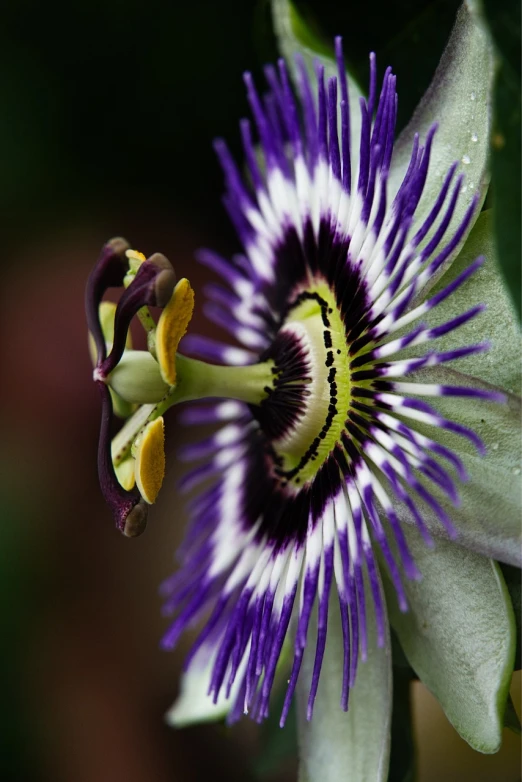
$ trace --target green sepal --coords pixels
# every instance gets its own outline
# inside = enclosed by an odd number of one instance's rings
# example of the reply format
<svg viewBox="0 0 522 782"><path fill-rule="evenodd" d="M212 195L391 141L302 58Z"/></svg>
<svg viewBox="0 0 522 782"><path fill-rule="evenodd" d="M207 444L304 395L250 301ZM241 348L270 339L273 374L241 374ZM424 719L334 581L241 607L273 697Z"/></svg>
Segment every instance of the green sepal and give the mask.
<svg viewBox="0 0 522 782"><path fill-rule="evenodd" d="M521 454L520 432L521 428L521 399L515 395L506 394L506 402L477 401L447 396L430 399L430 405L447 418L466 426L480 436L486 447L486 454L482 456L466 438L449 432L445 429L417 423L415 428L459 454L470 477L468 482L458 484L458 491L461 502L457 508L430 482L429 489L444 508L458 531L455 543L485 556L520 567L522 556L522 531L520 521L522 511ZM495 392L503 391L472 377L441 366L418 371L414 378L420 382L477 388ZM446 538L447 534L433 510L425 504L420 504L419 509L430 531L438 537ZM414 519L404 504L394 501L400 519L414 525Z"/></svg>
<svg viewBox="0 0 522 782"><path fill-rule="evenodd" d="M393 700L391 734L391 747L389 772L387 782L414 782L415 774L415 746L413 732L413 721L411 687L411 682L416 678L411 668L406 669L396 667L394 654L393 677Z"/></svg>
<svg viewBox="0 0 522 782"><path fill-rule="evenodd" d="M493 126L491 158L493 201L493 221L500 266L519 317L521 316L521 269L520 258L521 236L521 190L520 181L521 159L521 90L520 67L521 6L519 0L504 0L500 3L496 0L483 0L484 15L487 20L496 48L498 66L495 78Z"/></svg>
<svg viewBox="0 0 522 782"><path fill-rule="evenodd" d="M295 55L300 54L303 58L313 85L316 84L314 65L317 62L325 68L325 79L338 76L337 66L335 60L333 49L322 41L307 25L294 4L291 0L271 0L274 28L277 37L279 50L286 60L291 71L295 76ZM361 114L359 100L363 93L357 82L351 74L347 72L349 96L351 134L353 140L358 140L360 134L361 120Z"/></svg>
<svg viewBox="0 0 522 782"><path fill-rule="evenodd" d="M522 588L521 579L522 573L519 568L500 563L501 570L509 593L513 608L516 626L516 648L514 668L519 671L522 667L522 609L522 594L521 596Z"/></svg>
<svg viewBox="0 0 522 782"><path fill-rule="evenodd" d="M348 713L343 712L340 707L343 661L343 643L338 599L331 597L326 647L312 721L305 720L315 653L313 622L309 630L309 638L297 687L298 732L300 757L299 782L337 782L344 779L354 782L386 782L388 777L392 698L392 658L389 631L383 648L377 648L376 637L375 611L370 588L366 582L368 639L368 660L359 660L356 682L350 693Z"/></svg>
<svg viewBox="0 0 522 782"><path fill-rule="evenodd" d="M394 588L386 576L385 585L390 621L399 638L402 647L412 667L429 690L435 695L449 720L464 739L475 749L484 753L495 753L500 747L504 716L513 667L515 648L515 624L511 602L498 564L448 541L437 540L436 551L428 550L416 529L403 528L408 545L422 575L422 581L406 581L404 585L410 610L403 614L399 609Z"/></svg>
<svg viewBox="0 0 522 782"><path fill-rule="evenodd" d="M166 722L172 727L180 728L195 724L220 721L224 719L233 707L241 687L247 660L247 656L242 661L228 699L222 689L216 704L208 694L208 689L216 656L217 650L212 654L207 647L203 647L194 657L187 670L183 672L180 682L180 691L174 703L165 716ZM275 692L283 693L282 682L287 679L287 675L290 664L291 651L289 642L285 640L277 665L273 688ZM280 708L275 710L271 707L271 720L275 713L279 722ZM291 729L287 726L287 732Z"/></svg>
<svg viewBox="0 0 522 782"><path fill-rule="evenodd" d="M490 38L473 4L464 2L459 10L454 28L430 86L421 100L410 121L395 143L389 180L390 198L398 189L409 164L414 136L418 131L422 144L429 129L434 123L438 123L438 129L434 139L427 178L422 197L416 212L416 224L421 225L433 206L445 175L452 164L457 160L466 178L446 235L450 235L455 232L471 202L472 195L478 190L484 198L489 178L487 167L491 121L492 84L494 69L494 55ZM465 237L426 286L427 291L455 258ZM426 237L425 243L439 226L437 221Z"/></svg>
<svg viewBox="0 0 522 782"><path fill-rule="evenodd" d="M479 256L484 256L486 260L480 268L450 296L431 311L425 319L430 328L444 323L478 304L486 304L486 310L467 323L443 336L435 343L437 350L448 351L462 346L477 343L483 335L492 344L488 351L460 359L453 365L457 370L517 394L522 386L522 378L520 357L522 348L521 334L517 314L506 289L500 269L493 234L493 213L489 210L480 214L462 250L449 269L429 294L434 294L448 285Z"/></svg>
<svg viewBox="0 0 522 782"><path fill-rule="evenodd" d="M215 704L208 694L208 689L215 657L203 660L204 654L196 655L188 669L183 672L180 681L180 691L174 703L165 715L165 720L170 727L181 728L196 724L221 721L226 717L232 707L238 687L233 686L230 698L226 699L222 693Z"/></svg>
<svg viewBox="0 0 522 782"><path fill-rule="evenodd" d="M286 693L286 687L281 687L274 695L270 707L269 718L260 725L260 750L252 764L252 771L258 779L272 778L284 762L297 756L297 727L295 701L291 705L283 730L279 723ZM285 675L288 680L288 668Z"/></svg>

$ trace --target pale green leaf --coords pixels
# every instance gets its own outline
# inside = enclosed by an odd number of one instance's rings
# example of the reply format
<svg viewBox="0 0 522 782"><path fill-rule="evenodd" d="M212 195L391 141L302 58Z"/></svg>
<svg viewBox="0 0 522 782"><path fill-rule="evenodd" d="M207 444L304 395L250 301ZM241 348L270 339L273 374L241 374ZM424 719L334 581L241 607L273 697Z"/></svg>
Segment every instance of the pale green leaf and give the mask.
<svg viewBox="0 0 522 782"><path fill-rule="evenodd" d="M295 66L295 54L299 53L303 58L314 85L316 81L314 63L319 62L325 69L325 78L337 77L338 73L333 51L333 41L330 48L317 38L312 31L307 28L305 23L291 0L271 0L274 27L278 42L279 49L293 73ZM352 75L347 73L351 119L351 127L352 139L359 139L361 120L359 100L363 93Z"/></svg>
<svg viewBox="0 0 522 782"><path fill-rule="evenodd" d="M389 761L392 694L391 647L389 636L383 649L377 648L373 602L367 599L369 635L368 660L359 662L356 684L351 692L348 713L343 712L340 707L343 660L343 645L338 600L331 599L325 656L312 721L306 722L306 709L315 653L315 643L312 643L313 634L309 632L309 643L306 650L297 690L298 725L300 754L300 782L337 782L344 780L355 782L386 782Z"/></svg>
<svg viewBox="0 0 522 782"><path fill-rule="evenodd" d="M451 235L461 221L474 193L480 191L484 194L488 179L487 165L491 122L491 97L494 62L493 50L489 36L473 7L464 2L458 13L455 26L430 86L421 100L410 121L396 142L390 175L390 194L396 193L408 167L414 135L418 131L422 142L433 122L439 125L433 145L429 171L423 195L416 213L416 224L420 224L430 211L446 174L453 162L460 161L460 168L466 176L460 197L446 235ZM445 263L445 269L457 254L458 248ZM434 283L439 275L435 275L427 287Z"/></svg>
<svg viewBox="0 0 522 782"><path fill-rule="evenodd" d="M444 540L438 540L435 550L428 549L415 529L407 528L405 532L412 554L423 576L420 582L406 581L405 585L409 606L408 613L400 613L393 587L385 581L390 620L412 667L423 682L439 701L447 717L459 733L475 750L491 754L499 749L514 659L515 643L515 628L513 610L500 568L495 562Z"/></svg>
<svg viewBox="0 0 522 782"><path fill-rule="evenodd" d="M507 394L505 404L450 397L437 398L429 402L443 415L474 430L483 440L487 449L486 456L481 456L467 439L432 426L418 427L421 431L455 451L462 459L470 476L470 482L458 484L461 506L456 508L435 488L433 492L445 508L458 531L455 543L487 556L520 567L522 539L521 514L522 493L521 476L521 399L515 395ZM480 388L502 391L473 377L440 367L417 372L414 379L425 382ZM436 535L444 537L446 534L433 511L419 500L418 506L428 526ZM398 513L402 519L414 523L410 513L403 505L397 504Z"/></svg>
<svg viewBox="0 0 522 782"><path fill-rule="evenodd" d="M454 293L430 312L426 319L429 326L433 327L445 322L478 304L485 303L486 311L462 326L439 339L436 344L438 350L447 350L488 340L492 346L487 352L460 359L454 366L458 370L515 393L521 388L522 381L520 360L522 345L518 317L511 299L505 287L499 266L494 242L492 213L488 210L479 216L459 256L434 288L433 293L449 284L479 256L485 256L486 262Z"/></svg>

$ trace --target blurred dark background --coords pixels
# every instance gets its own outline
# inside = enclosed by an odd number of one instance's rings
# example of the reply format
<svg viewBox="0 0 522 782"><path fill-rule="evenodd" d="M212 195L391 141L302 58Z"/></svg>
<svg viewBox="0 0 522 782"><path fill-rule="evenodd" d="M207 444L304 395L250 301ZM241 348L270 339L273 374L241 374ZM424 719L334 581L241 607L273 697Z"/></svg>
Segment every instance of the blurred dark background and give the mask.
<svg viewBox="0 0 522 782"><path fill-rule="evenodd" d="M184 513L174 485L179 469L173 449L186 434L170 419L167 433L168 465L165 484L144 537L128 541L116 533L98 492L95 461L99 411L87 352L82 286L102 244L113 235L124 235L142 252L163 251L179 273L189 277L198 296L206 273L193 262L193 251L205 244L228 254L238 249L220 204L221 176L212 151L211 139L222 134L238 150L238 119L247 112L241 75L246 68L260 76L262 64L277 57L267 1L178 2L163 0L80 0L73 3L3 0L0 16L0 218L2 229L1 340L1 465L0 588L1 624L0 779L16 782L154 782L202 780L211 775L230 780L295 780L296 760L291 749L284 761L258 764L260 753L278 755L278 742L246 721L230 730L219 724L174 731L166 726L162 717L176 696L184 648L169 656L157 648L164 628L157 586L173 569L173 553L184 529ZM399 124L403 125L432 77L459 4L453 0L387 2L376 0L370 5L318 0L298 6L307 19L319 21L326 37L342 32L349 63L364 81L369 49L376 50L382 68L392 62L398 75L400 98ZM484 759L472 753L448 726L434 700L415 685L420 780L514 780L519 778L516 740L510 735L499 757ZM210 331L199 315L195 316L197 331Z"/></svg>

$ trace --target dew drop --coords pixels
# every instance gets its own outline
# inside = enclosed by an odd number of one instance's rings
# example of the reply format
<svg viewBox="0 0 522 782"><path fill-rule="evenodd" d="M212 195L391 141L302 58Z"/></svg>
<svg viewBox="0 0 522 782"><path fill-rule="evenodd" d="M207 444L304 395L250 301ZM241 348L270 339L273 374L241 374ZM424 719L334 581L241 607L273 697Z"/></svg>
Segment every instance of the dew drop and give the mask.
<svg viewBox="0 0 522 782"><path fill-rule="evenodd" d="M478 137L477 133L473 132L471 136L471 141L474 143L478 142Z"/></svg>
<svg viewBox="0 0 522 782"><path fill-rule="evenodd" d="M469 156L468 155L464 155L462 158L462 163L465 165L469 165L471 161Z"/></svg>
<svg viewBox="0 0 522 782"><path fill-rule="evenodd" d="M476 96L475 92L471 92L470 97L471 100L474 101L476 100Z"/></svg>
<svg viewBox="0 0 522 782"><path fill-rule="evenodd" d="M464 185L461 190L461 193L466 193L468 188L467 185Z"/></svg>
<svg viewBox="0 0 522 782"><path fill-rule="evenodd" d="M494 451L498 450L499 446L499 443L494 443L491 445L491 449Z"/></svg>
<svg viewBox="0 0 522 782"><path fill-rule="evenodd" d="M521 469L517 467L516 467L512 469L513 476L514 475L520 475L521 471Z"/></svg>

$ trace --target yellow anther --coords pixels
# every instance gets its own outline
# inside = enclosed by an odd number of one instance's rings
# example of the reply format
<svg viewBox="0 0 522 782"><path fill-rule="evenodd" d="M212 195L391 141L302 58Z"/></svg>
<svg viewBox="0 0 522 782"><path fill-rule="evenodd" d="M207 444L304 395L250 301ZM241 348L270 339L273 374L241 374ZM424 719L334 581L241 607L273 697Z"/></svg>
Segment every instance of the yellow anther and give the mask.
<svg viewBox="0 0 522 782"><path fill-rule="evenodd" d="M194 305L194 292L187 278L182 278L177 284L169 302L162 312L158 324L156 334L156 352L162 376L165 382L172 386L176 384L176 354L180 340L185 334L193 313Z"/></svg>
<svg viewBox="0 0 522 782"><path fill-rule="evenodd" d="M136 446L135 474L137 486L144 500L150 504L154 503L161 488L165 471L164 428L164 422L162 417L158 417L146 426Z"/></svg>
<svg viewBox="0 0 522 782"><path fill-rule="evenodd" d="M129 491L135 486L135 459L130 455L128 458L115 466L116 475L120 484L125 490Z"/></svg>

